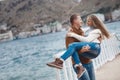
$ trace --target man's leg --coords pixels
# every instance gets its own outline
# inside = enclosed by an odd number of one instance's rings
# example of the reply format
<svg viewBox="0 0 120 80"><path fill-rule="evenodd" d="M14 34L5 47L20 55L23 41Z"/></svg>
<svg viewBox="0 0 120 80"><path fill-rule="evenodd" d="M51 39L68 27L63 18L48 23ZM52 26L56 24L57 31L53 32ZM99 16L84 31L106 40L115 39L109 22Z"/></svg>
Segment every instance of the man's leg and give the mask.
<svg viewBox="0 0 120 80"><path fill-rule="evenodd" d="M77 80L90 80L89 75L87 71L85 71L85 73Z"/></svg>
<svg viewBox="0 0 120 80"><path fill-rule="evenodd" d="M90 80L89 75L87 71L87 69L84 73L78 80ZM77 73L77 69L73 66L75 72Z"/></svg>
<svg viewBox="0 0 120 80"><path fill-rule="evenodd" d="M95 73L94 69L93 62L91 62L87 64L83 64L83 65L86 69L88 73L90 80L96 80L95 77Z"/></svg>

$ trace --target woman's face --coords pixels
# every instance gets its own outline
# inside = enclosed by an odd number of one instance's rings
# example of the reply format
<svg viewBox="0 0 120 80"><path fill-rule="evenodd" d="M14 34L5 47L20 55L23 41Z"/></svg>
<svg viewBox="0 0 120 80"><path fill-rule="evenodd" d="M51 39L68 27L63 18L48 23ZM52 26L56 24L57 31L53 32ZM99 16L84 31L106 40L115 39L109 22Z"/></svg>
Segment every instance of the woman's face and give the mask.
<svg viewBox="0 0 120 80"><path fill-rule="evenodd" d="M87 23L85 23L89 26L93 26L93 22L92 19L88 18L87 19Z"/></svg>

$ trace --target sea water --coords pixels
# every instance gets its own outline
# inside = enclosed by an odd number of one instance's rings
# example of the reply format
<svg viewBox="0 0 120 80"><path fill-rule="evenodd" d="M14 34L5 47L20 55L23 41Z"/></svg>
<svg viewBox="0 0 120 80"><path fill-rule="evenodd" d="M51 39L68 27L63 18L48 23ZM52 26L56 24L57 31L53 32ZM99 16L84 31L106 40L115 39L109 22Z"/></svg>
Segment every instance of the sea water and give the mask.
<svg viewBox="0 0 120 80"><path fill-rule="evenodd" d="M65 36L67 32L65 30L64 32L60 32L43 35L41 36L33 37L25 39L16 40L2 43L0 43L0 80L56 80L56 72L54 68L51 68L47 66L46 65L47 62L53 61L53 55L61 51L65 50ZM112 22L114 23L110 23L106 24L107 27L111 33L117 33L119 36L120 32L120 22Z"/></svg>

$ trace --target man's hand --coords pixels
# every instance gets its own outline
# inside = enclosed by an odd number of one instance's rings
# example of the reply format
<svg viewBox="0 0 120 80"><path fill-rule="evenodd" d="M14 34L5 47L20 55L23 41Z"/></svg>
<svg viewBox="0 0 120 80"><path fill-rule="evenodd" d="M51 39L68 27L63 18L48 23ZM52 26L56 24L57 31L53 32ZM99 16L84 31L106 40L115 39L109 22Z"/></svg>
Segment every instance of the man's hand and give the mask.
<svg viewBox="0 0 120 80"><path fill-rule="evenodd" d="M77 34L73 32L68 32L67 35L67 37L75 37L73 36Z"/></svg>
<svg viewBox="0 0 120 80"><path fill-rule="evenodd" d="M71 28L69 28L67 33L66 36L67 37L71 37L71 34L68 33L73 33L73 29Z"/></svg>
<svg viewBox="0 0 120 80"><path fill-rule="evenodd" d="M89 48L90 50L90 46L88 44L87 46L83 46L81 50L79 50L79 54L90 51Z"/></svg>
<svg viewBox="0 0 120 80"><path fill-rule="evenodd" d="M74 29L70 28L69 27L68 32L73 32L73 30Z"/></svg>

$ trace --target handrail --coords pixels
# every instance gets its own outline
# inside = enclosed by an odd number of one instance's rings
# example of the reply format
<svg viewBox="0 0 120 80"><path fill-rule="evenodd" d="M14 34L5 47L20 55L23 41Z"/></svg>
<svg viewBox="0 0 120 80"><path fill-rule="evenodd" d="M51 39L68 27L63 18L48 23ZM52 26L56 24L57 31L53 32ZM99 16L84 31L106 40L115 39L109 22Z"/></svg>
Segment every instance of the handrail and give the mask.
<svg viewBox="0 0 120 80"><path fill-rule="evenodd" d="M109 61L112 61L120 52L120 46L119 48L120 44L120 41L117 39L116 34L112 34L111 38L109 39L102 40L104 41L101 43L101 49L102 47L101 52L101 54L95 59L93 59L93 63L95 70L96 70ZM61 70L57 69L57 76L56 80L74 80L78 80L72 66L72 62L70 57L69 59L66 60L63 66L63 70ZM57 53L59 54L54 55L55 59L57 57L59 57L65 52L63 51L61 52ZM61 75L62 76L64 76L64 79L62 79ZM63 74L60 74L60 72L63 72Z"/></svg>

